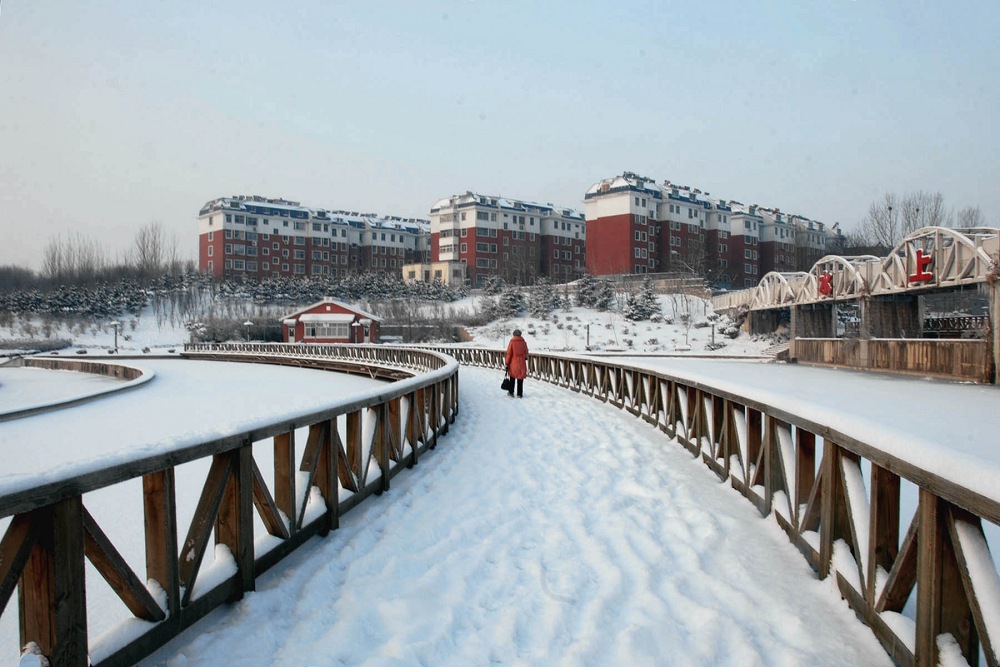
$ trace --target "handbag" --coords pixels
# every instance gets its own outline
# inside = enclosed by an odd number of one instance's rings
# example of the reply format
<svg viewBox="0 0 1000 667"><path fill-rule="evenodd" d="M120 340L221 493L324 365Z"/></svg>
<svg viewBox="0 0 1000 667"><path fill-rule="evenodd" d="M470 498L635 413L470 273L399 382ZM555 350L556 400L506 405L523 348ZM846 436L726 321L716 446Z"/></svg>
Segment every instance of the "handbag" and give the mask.
<svg viewBox="0 0 1000 667"><path fill-rule="evenodd" d="M513 380L510 376L505 374L505 376L501 384L501 389L508 392L508 393L512 393L514 388L514 384Z"/></svg>

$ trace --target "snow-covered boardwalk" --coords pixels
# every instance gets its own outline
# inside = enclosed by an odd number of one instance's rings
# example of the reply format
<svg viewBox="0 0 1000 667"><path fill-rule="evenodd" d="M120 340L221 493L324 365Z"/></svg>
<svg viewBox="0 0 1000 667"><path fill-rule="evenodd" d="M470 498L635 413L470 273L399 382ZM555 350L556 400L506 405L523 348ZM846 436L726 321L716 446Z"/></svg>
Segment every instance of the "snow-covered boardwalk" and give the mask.
<svg viewBox="0 0 1000 667"><path fill-rule="evenodd" d="M622 664L891 664L877 640L840 598L844 574L853 589L908 596L906 561L910 552L917 488L904 482L900 532L891 547L901 555L883 568L867 555L867 489L886 483L885 473L830 444L842 459L834 469L821 462L813 489L797 488L798 507L782 495L810 459L807 432L764 413L760 458L753 457L753 410L693 388L711 386L769 405L937 472L946 483L974 490L988 507L1000 487L994 434L1000 424L996 389L794 367L722 361L621 359L620 363L653 368L692 383L657 381L639 374L615 377L614 384L637 391L629 400L646 421L583 394L529 379L524 400L509 399L499 391L499 372L466 365L461 371L460 414L449 433L414 469L395 478L388 493L363 503L341 518L339 531L309 543L257 580L255 592L197 624L147 660L147 664ZM208 362L172 361L156 367L157 381L142 390L149 401L135 402L139 393L91 403L83 420L57 416L47 441L68 442L66 463L18 451L18 445L38 433L39 422L0 425L0 444L13 453L11 475L0 474L0 489L21 487L34 469L54 476L127 457L128 444L154 449L170 446L170 439L192 442L305 409L288 390L303 370L260 367L274 400L264 404L245 393L247 378L230 387ZM773 516L763 517L744 497L662 432L676 418L715 466L728 459L755 493L773 492L774 509L793 523L802 549L815 549L823 526L838 525L832 557L836 576L820 581ZM110 605L90 611L92 645L115 646L141 628L113 629ZM963 575L997 579L989 559L970 565L977 537L946 540L946 549L960 545ZM901 615L888 610L878 618L913 647L913 599ZM0 661L18 643L10 608L0 621ZM844 485L842 508L819 502L822 478ZM965 534L971 524L942 505L942 527ZM188 491L178 482L178 513L189 515L200 486ZM87 497L90 512L115 512L121 498ZM156 430L139 443L126 432L138 425ZM129 549L124 520L115 541ZM222 393L236 401L204 405ZM128 560L142 563L142 544ZM869 573L878 580L877 588L865 588ZM269 466L254 447L261 469Z"/></svg>
<svg viewBox="0 0 1000 667"><path fill-rule="evenodd" d="M544 383L528 380L525 400L509 399L499 392L497 372L463 367L460 417L436 449L411 472L397 477L390 492L342 517L340 530L310 544L259 581L256 592L198 625L150 658L145 664L194 665L236 664L564 665L865 665L892 664L876 640L844 605L832 584L820 581L778 527L656 430L610 406Z"/></svg>

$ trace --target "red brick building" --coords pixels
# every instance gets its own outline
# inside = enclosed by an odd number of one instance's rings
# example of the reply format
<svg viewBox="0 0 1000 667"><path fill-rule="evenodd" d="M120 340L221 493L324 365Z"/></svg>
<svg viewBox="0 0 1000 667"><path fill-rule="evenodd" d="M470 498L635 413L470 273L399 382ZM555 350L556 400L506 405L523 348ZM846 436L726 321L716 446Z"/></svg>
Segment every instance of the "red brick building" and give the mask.
<svg viewBox="0 0 1000 667"><path fill-rule="evenodd" d="M481 287L489 276L498 276L513 284L531 284L542 276L556 282L568 282L581 276L585 270L586 230L583 214L575 210L468 192L437 201L431 210L431 262L460 262L464 264L468 283L474 287Z"/></svg>
<svg viewBox="0 0 1000 667"><path fill-rule="evenodd" d="M306 208L297 202L253 196L237 196L216 199L205 204L199 214L199 269L217 278L234 277L257 281L274 276L305 277L344 277L350 273L380 271L401 275L402 265L427 261L429 257L429 221L353 212Z"/></svg>
<svg viewBox="0 0 1000 667"><path fill-rule="evenodd" d="M665 181L661 184L630 172L595 183L585 195L587 241L586 268L593 275L636 274L655 272L691 272L705 277L717 288L736 289L755 286L767 271L806 270L829 249L837 248L842 237L838 224L829 229L822 223L797 215L783 215L780 211L711 197L710 193Z"/></svg>
<svg viewBox="0 0 1000 667"><path fill-rule="evenodd" d="M284 342L319 343L380 343L380 329L381 319L372 314L336 300L328 298L282 317Z"/></svg>

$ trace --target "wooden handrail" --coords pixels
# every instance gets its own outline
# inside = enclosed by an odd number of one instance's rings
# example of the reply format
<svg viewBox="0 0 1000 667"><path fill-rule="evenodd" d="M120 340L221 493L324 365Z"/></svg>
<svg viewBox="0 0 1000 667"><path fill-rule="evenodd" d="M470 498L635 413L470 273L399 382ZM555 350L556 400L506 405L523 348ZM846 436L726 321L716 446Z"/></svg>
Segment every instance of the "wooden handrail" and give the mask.
<svg viewBox="0 0 1000 667"><path fill-rule="evenodd" d="M763 515L772 515L822 579L833 575L843 596L898 664L928 666L939 663L938 635L951 633L970 664L978 664L980 647L988 665L997 665L1000 628L990 612L1000 607L1000 580L983 531L983 520L1000 524L1000 502L832 427L702 380L694 380L609 359L557 354L530 354L528 376L603 400L647 421L678 442L756 506ZM505 350L441 346L463 364L503 369ZM901 479L914 484L919 494L917 509L913 517L901 515ZM834 544L843 543L854 562L842 570L844 559L833 560ZM912 595L916 600L916 617L912 622L898 615ZM862 462L871 466L867 492ZM882 614L897 612L891 623ZM984 553L990 567L981 567Z"/></svg>
<svg viewBox="0 0 1000 667"><path fill-rule="evenodd" d="M433 351L375 346L205 346L187 346L184 357L270 363L330 369L395 380L366 395L335 403L314 412L152 456L136 457L112 468L50 480L26 490L0 494L0 517L14 516L0 541L0 613L19 589L20 643L35 642L53 665L88 665L87 600L83 572L87 558L136 617L155 623L141 637L93 661L95 665L128 665L148 655L213 609L254 589L256 578L312 536L337 528L340 516L370 496L389 490L391 479L438 443L458 414L458 363L452 358ZM84 505L84 493L139 478L143 479L146 576L135 573ZM182 540L175 501L175 468L200 458L212 462L193 518ZM237 574L197 596L193 595L200 563L211 548L213 542L228 547L237 564ZM253 457L253 443L271 439L274 452L274 474L263 474ZM254 510L260 516L267 531L282 542L260 555L254 549ZM296 491L301 473L306 475L306 489L318 488L326 508L319 516L305 514L309 494ZM155 580L166 593L165 609L146 590L146 580ZM296 443L296 429L307 429L306 443Z"/></svg>

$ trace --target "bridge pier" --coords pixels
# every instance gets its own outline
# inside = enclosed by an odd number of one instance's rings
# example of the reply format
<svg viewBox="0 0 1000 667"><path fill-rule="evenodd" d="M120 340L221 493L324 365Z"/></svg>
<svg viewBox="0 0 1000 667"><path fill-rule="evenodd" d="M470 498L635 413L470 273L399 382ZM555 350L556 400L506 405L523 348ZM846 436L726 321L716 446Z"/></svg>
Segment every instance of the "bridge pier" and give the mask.
<svg viewBox="0 0 1000 667"><path fill-rule="evenodd" d="M924 311L922 301L918 295L890 295L892 296L872 297L862 302L862 327L869 338L922 338Z"/></svg>
<svg viewBox="0 0 1000 667"><path fill-rule="evenodd" d="M792 338L798 337L807 338L836 338L837 307L836 303L819 303L794 306L791 308L792 314Z"/></svg>
<svg viewBox="0 0 1000 667"><path fill-rule="evenodd" d="M747 319L748 325L748 329L747 333L751 334L772 333L778 328L782 320L781 311L776 309L768 310L751 311Z"/></svg>

